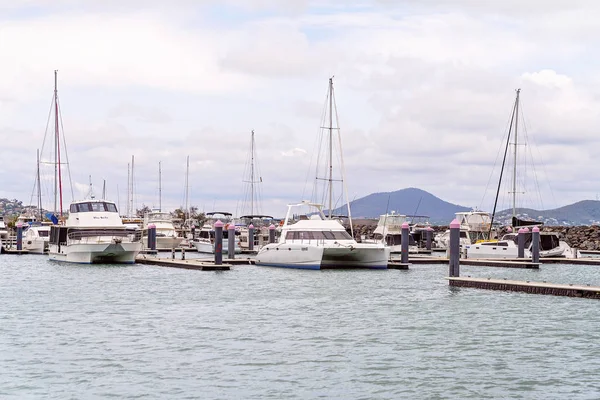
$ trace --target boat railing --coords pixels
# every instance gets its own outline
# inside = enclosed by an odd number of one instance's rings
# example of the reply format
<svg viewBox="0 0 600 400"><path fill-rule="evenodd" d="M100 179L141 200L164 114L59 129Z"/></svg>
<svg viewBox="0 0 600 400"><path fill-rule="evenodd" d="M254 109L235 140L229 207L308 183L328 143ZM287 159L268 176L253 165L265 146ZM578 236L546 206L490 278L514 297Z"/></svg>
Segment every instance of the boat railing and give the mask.
<svg viewBox="0 0 600 400"><path fill-rule="evenodd" d="M142 236L142 230L137 230L105 229L99 229L95 230L91 229L89 230L81 230L67 233L68 240L75 240L89 242L99 242L106 241L111 242L114 240L121 240L124 238L128 238L132 242L140 241Z"/></svg>

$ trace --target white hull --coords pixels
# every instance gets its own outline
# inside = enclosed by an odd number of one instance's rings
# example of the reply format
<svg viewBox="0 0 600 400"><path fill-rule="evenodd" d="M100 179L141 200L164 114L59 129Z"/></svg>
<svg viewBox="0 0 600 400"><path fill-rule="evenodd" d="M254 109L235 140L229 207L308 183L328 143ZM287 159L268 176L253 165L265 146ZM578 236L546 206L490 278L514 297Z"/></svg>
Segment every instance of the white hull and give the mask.
<svg viewBox="0 0 600 400"><path fill-rule="evenodd" d="M388 264L390 249L381 245L357 244L350 246L335 244L326 247L299 243L273 243L262 247L256 257L256 265L267 266L317 270L327 268L355 268L386 269Z"/></svg>
<svg viewBox="0 0 600 400"><path fill-rule="evenodd" d="M179 247L184 239L180 237L174 237L156 236L156 250L170 250ZM148 238L144 236L143 240L145 248L148 248Z"/></svg>
<svg viewBox="0 0 600 400"><path fill-rule="evenodd" d="M467 258L496 259L514 259L518 258L518 246L509 246L475 245L464 246L464 251ZM525 248L525 258L531 258L531 253Z"/></svg>
<svg viewBox="0 0 600 400"><path fill-rule="evenodd" d="M199 253L203 253L214 254L214 244L208 241L201 240L197 240L193 242L193 244ZM229 250L228 244L228 240L223 240L222 245L222 253L227 254ZM240 254L242 250L240 246L236 244L235 249L235 254Z"/></svg>
<svg viewBox="0 0 600 400"><path fill-rule="evenodd" d="M43 254L47 253L48 247L48 240L41 239L37 239L27 240L23 239L23 249L28 251L29 253L38 254Z"/></svg>
<svg viewBox="0 0 600 400"><path fill-rule="evenodd" d="M91 264L92 263L124 263L131 264L135 263L135 258L141 250L142 245L140 241L132 243L89 243L64 245L58 246L51 243L49 251L49 260L77 263Z"/></svg>

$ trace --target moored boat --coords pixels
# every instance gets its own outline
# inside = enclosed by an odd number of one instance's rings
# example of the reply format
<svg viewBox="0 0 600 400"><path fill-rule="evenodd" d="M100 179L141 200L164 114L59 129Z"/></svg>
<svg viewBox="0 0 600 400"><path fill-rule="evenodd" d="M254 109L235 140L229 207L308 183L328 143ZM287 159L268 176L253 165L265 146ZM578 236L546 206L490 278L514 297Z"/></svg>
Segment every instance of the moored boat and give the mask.
<svg viewBox="0 0 600 400"><path fill-rule="evenodd" d="M69 215L64 225L55 225L51 227L49 247L49 260L77 263L135 263L135 258L142 248L141 237L141 231L137 229L130 229L123 224L117 210L115 203L105 200L90 199L71 203Z"/></svg>

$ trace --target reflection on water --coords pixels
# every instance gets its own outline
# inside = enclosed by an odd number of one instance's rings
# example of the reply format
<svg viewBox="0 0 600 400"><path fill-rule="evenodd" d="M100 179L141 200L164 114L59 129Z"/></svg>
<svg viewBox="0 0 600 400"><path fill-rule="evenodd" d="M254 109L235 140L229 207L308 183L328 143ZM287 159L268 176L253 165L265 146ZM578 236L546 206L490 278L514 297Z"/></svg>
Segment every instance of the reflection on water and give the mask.
<svg viewBox="0 0 600 400"><path fill-rule="evenodd" d="M157 399L200 398L434 398L598 398L600 366L598 302L593 300L451 288L445 282L446 265L414 265L410 271L307 271L240 266L225 272L203 272L147 266L83 266L48 262L43 256L2 256L0 265L0 398L140 398ZM600 267L549 265L538 271L461 266L464 275L600 285Z"/></svg>

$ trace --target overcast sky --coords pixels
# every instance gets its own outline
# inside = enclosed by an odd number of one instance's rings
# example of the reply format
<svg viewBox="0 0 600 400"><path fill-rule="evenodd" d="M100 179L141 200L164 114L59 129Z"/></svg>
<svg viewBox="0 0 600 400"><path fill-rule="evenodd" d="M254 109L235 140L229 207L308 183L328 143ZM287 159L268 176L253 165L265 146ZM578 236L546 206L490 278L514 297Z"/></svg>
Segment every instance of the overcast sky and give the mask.
<svg viewBox="0 0 600 400"><path fill-rule="evenodd" d="M506 132L516 88L520 88L524 117L519 126L530 141L519 150L532 156L524 171L519 205L548 209L585 199L595 199L600 191L597 156L600 150L600 45L600 1L506 0L493 7L479 0L363 1L257 0L89 1L0 1L0 151L2 162L0 196L30 201L36 166L36 149L42 147L53 89L53 70L59 70L59 96L75 198L84 197L90 174L97 193L107 181L108 197L126 207L127 165L135 154L135 205L158 206L158 160L163 162L163 208L173 209L183 204L186 155L190 156L190 203L205 211L216 209L240 213L251 130L255 130L263 200L262 212L282 216L286 204L308 197L305 189L319 128L329 78L333 74L350 199L410 187L422 188L445 200L470 207L491 208ZM44 188L44 206L51 207L49 187ZM67 189L65 204L72 199Z"/></svg>

